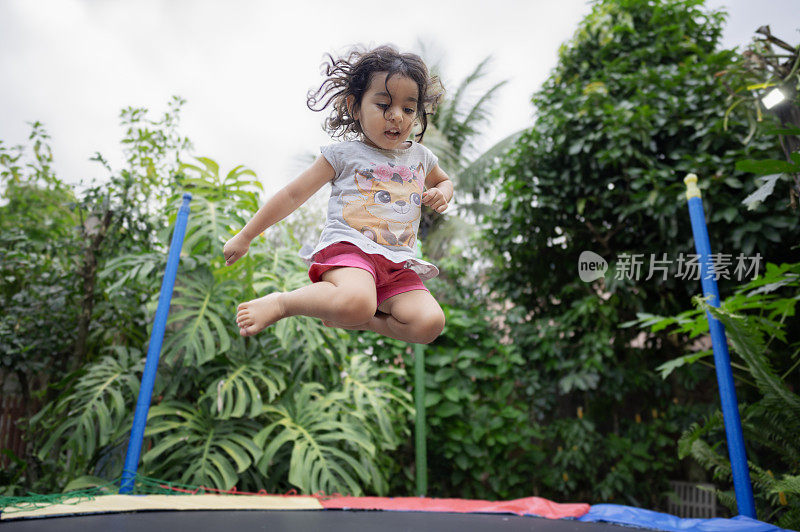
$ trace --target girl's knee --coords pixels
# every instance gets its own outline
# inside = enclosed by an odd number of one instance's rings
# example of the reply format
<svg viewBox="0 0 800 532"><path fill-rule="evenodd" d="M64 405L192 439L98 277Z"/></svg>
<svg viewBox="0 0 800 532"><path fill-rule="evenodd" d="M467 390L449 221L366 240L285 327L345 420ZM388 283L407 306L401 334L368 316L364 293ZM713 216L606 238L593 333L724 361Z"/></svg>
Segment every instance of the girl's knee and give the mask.
<svg viewBox="0 0 800 532"><path fill-rule="evenodd" d="M439 307L421 315L417 325L418 343L428 344L434 341L443 331L445 324L445 317L443 312Z"/></svg>
<svg viewBox="0 0 800 532"><path fill-rule="evenodd" d="M337 317L337 322L343 325L351 326L358 325L368 322L375 314L377 309L376 296L363 291L350 290L343 288L337 291L337 296L332 300Z"/></svg>

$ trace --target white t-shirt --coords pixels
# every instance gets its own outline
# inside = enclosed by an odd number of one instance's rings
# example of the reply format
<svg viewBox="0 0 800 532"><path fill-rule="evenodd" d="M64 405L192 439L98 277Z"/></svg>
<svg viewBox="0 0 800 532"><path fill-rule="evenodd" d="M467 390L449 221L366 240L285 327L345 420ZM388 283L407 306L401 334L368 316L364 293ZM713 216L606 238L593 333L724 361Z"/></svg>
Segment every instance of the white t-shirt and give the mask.
<svg viewBox="0 0 800 532"><path fill-rule="evenodd" d="M437 266L415 257L415 245L421 214L421 199L426 175L438 164L438 158L426 147L412 140L410 147L389 150L372 147L359 140L334 143L320 148L321 152L337 173L332 182L326 222L316 246L304 245L298 254L310 266L315 253L336 242L350 242L369 254L379 254L391 261L413 270L424 280L436 277L439 272Z"/></svg>

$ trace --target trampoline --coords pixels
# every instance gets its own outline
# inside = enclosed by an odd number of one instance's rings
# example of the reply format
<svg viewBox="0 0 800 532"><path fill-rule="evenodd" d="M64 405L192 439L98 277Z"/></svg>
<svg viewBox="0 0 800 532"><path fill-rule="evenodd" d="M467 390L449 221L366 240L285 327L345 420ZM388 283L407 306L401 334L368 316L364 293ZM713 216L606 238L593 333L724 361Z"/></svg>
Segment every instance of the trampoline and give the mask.
<svg viewBox="0 0 800 532"><path fill-rule="evenodd" d="M622 532L633 527L646 530L710 532L780 532L780 528L743 516L727 519L683 519L667 514L627 506L604 504L591 506L584 503L556 503L536 496L508 501L494 501L413 497L371 497L241 494L234 490L223 492L209 488L197 488L219 493L181 494L187 491L167 484L157 484L159 488L177 493L136 495L85 493L78 495L62 494L55 500L32 497L14 498L0 513L1 530L53 532L122 530L129 531L182 530L187 529L202 532L229 529L245 532L261 530L278 531L371 531L392 532L426 530L462 532L519 532Z"/></svg>
<svg viewBox="0 0 800 532"><path fill-rule="evenodd" d="M778 527L756 520L741 431L730 368L723 328L709 318L737 500L742 514L733 518L686 519L649 510L612 504L558 503L536 497L504 501L493 501L412 497L354 497L334 495L271 495L264 493L250 494L203 487L182 487L136 474L142 441L170 300L189 211L190 195L185 193L173 237L141 384L122 476L112 484L119 487L119 494L110 494L100 488L51 496L0 497L0 521L3 531L76 531L87 532L113 530L139 531L192 530L199 532L228 529L244 532L260 530L279 531L369 531L392 532L426 530L449 532L509 531L564 532L620 532L634 528L649 530L701 532L765 532L782 531ZM696 175L686 177L689 204L699 255L708 257L710 252ZM715 282L703 278L704 294L719 298ZM417 399L417 405L424 413L424 402ZM700 260L705 272L708 267L706 260ZM424 441L424 433L417 431L417 437ZM157 490L136 495L147 489ZM420 456L424 465L424 451Z"/></svg>
<svg viewBox="0 0 800 532"><path fill-rule="evenodd" d="M517 516L473 515L442 513L344 511L256 510L252 511L200 511L188 512L166 511L127 513L98 516L80 516L18 521L3 524L3 529L12 532L36 531L87 532L118 530L135 531L180 530L207 531L216 530L297 532L302 531L338 531L359 532L363 531L400 532L430 530L445 532L470 532L485 531L508 532L536 531L547 532L619 532L632 529L616 525L555 520Z"/></svg>

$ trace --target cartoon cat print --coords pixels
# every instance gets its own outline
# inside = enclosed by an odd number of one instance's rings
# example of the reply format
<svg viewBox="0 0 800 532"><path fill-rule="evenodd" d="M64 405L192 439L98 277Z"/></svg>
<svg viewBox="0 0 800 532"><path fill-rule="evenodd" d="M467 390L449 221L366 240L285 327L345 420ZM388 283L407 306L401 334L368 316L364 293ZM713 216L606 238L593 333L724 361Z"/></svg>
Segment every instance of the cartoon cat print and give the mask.
<svg viewBox="0 0 800 532"><path fill-rule="evenodd" d="M349 225L377 243L390 246L406 246L413 247L415 239L414 222L420 218L423 169L422 162L414 169L407 166L386 163L378 164L362 170L356 170L354 178L361 197L356 196L343 206L343 219Z"/></svg>

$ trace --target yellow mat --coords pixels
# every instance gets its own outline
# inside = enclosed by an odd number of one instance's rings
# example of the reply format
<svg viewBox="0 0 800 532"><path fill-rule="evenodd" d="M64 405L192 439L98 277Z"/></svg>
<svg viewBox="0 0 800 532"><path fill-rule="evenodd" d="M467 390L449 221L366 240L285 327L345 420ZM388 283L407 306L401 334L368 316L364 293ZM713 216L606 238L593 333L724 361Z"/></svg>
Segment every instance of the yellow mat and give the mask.
<svg viewBox="0 0 800 532"><path fill-rule="evenodd" d="M288 497L274 496L239 495L203 495L103 495L90 500L75 499L76 503L70 505L70 498L58 504L48 505L38 509L14 511L0 515L0 520L75 514L85 514L150 510L320 510L324 508L315 497L295 496Z"/></svg>

